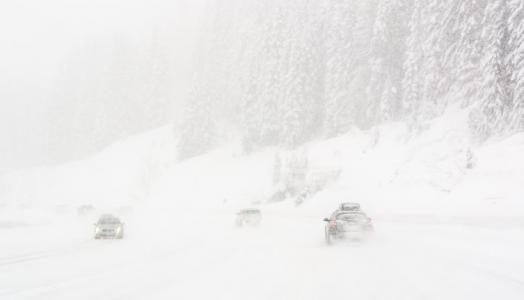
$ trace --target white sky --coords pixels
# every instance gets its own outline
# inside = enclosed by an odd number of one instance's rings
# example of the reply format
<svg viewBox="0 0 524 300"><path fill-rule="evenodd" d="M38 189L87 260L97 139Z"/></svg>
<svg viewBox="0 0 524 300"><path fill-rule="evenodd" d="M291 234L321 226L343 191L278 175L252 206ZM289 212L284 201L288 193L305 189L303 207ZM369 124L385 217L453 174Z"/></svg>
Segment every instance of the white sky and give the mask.
<svg viewBox="0 0 524 300"><path fill-rule="evenodd" d="M46 112L56 101L51 97L61 85L57 80L72 55L88 41L94 41L110 36L124 35L128 38L137 39L154 30L162 32L173 44L171 48L175 49L174 58L180 60L181 72L187 71L190 67L192 49L197 29L202 17L202 5L206 0L72 0L26 0L16 1L0 0L0 171L45 162L45 157L38 153L39 142L36 136L46 124Z"/></svg>

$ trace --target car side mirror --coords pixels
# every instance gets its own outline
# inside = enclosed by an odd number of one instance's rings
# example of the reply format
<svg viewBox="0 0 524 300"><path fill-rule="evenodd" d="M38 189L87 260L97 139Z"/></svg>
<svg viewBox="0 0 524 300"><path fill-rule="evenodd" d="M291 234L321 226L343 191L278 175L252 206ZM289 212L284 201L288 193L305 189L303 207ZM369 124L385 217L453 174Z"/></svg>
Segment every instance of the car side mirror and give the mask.
<svg viewBox="0 0 524 300"><path fill-rule="evenodd" d="M329 222L331 221L327 218L324 218L323 221L325 222Z"/></svg>

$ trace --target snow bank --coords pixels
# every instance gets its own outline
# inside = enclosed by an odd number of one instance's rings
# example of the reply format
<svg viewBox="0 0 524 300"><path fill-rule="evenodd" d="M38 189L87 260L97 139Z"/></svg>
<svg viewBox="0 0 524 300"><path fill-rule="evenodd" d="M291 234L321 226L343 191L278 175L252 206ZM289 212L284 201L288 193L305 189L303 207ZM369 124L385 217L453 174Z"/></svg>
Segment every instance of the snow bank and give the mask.
<svg viewBox="0 0 524 300"><path fill-rule="evenodd" d="M0 182L0 204L4 206L15 206L23 208L52 206L59 212L68 212L78 205L92 205L110 207L133 204L147 199L151 183L174 163L175 154L175 143L170 125L156 130L128 138L112 145L100 153L84 160L57 166L18 171L7 175Z"/></svg>
<svg viewBox="0 0 524 300"><path fill-rule="evenodd" d="M351 134L329 141L316 143L309 148L312 155L318 159L339 161L343 171L342 176L335 186L319 194L309 204L312 210L331 207L341 201L356 201L378 214L428 214L448 216L467 216L472 215L495 216L521 216L524 212L524 206L520 200L524 194L524 159L519 158L519 153L524 153L524 133L501 140L493 140L482 146L475 146L470 142L467 124L467 112L459 110L452 110L432 123L432 127L418 135L410 134L405 124L387 124L364 133Z"/></svg>
<svg viewBox="0 0 524 300"><path fill-rule="evenodd" d="M316 216L328 212L343 200L361 202L365 209L376 215L387 214L420 214L444 216L519 216L524 214L521 198L524 193L524 159L520 158L524 150L524 134L515 135L505 139L493 140L482 146L474 146L469 139L467 127L467 112L456 109L434 121L429 129L417 135L411 134L406 123L391 123L364 132L356 130L332 139L313 142L291 152L272 148L244 157L238 145L232 145L186 161L175 162L175 142L170 128L166 127L119 142L94 157L57 167L29 170L9 175L3 181L2 204L29 206L44 204L53 205L55 210L67 209L60 205L74 206L89 203L104 206L117 206L143 204L154 210L160 207L195 208L216 208L223 207L238 208L266 203L275 191L275 157L299 153L307 158L307 176L314 177L312 173L337 172L337 179L311 194L297 208ZM295 207L294 195L286 195L287 199L274 207Z"/></svg>

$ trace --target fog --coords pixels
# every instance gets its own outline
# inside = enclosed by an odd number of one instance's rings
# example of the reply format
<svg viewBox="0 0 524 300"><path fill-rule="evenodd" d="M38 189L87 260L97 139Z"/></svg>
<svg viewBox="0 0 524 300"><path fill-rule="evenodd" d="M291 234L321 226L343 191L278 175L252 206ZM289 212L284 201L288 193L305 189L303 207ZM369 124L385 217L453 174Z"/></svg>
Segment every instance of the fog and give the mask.
<svg viewBox="0 0 524 300"><path fill-rule="evenodd" d="M427 6L409 0L329 1L221 1L215 0L183 1L53 1L47 2L2 3L1 18L2 47L0 51L2 120L1 158L0 169L5 171L78 159L94 153L125 137L169 124L174 125L174 136L180 139L178 157L185 158L201 154L236 140L242 143L245 154L271 146L294 148L311 141L341 135L354 128L365 130L390 122L402 121L411 124L412 134L420 133L454 106L468 111L468 128L472 142L480 144L490 138L521 132L524 127L522 38L523 26L520 1L434 3Z"/></svg>
<svg viewBox="0 0 524 300"><path fill-rule="evenodd" d="M150 0L29 0L0 2L0 300L69 299L301 299L524 299L524 36L524 0Z"/></svg>
<svg viewBox="0 0 524 300"><path fill-rule="evenodd" d="M85 0L67 1L56 0L44 1L31 0L27 1L3 1L0 7L0 108L1 148L0 168L2 172L31 166L62 162L83 157L127 135L172 122L179 114L178 106L182 103L192 71L191 62L203 9L200 1L118 1ZM161 60L162 72L157 74L147 73L135 79L135 83L126 82L123 75L126 71L135 69L134 73L127 76L140 76L139 72L147 72L145 64L156 59ZM138 114L145 107L155 107L158 118L147 118ZM159 85L150 91L143 91L145 83L140 86L141 80L149 76L149 81ZM95 124L99 118L113 119L121 125L117 128L111 124ZM118 84L125 85L128 93L118 90ZM109 94L104 99L100 100L99 94Z"/></svg>

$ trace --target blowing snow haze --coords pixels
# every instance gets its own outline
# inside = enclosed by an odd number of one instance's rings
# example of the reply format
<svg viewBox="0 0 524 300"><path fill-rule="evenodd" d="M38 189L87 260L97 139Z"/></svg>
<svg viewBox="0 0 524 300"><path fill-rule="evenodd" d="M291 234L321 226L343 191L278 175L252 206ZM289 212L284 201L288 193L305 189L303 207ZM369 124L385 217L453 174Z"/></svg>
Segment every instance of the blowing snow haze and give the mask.
<svg viewBox="0 0 524 300"><path fill-rule="evenodd" d="M79 158L98 150L119 138L171 122L178 116L177 108L183 100L186 89L188 75L191 71L191 55L194 50L198 25L202 12L199 1L153 1L131 0L89 1L85 0L65 1L60 0L42 1L30 0L26 1L4 1L0 6L0 33L2 37L0 52L0 121L1 143L0 172L42 164L56 163Z"/></svg>
<svg viewBox="0 0 524 300"><path fill-rule="evenodd" d="M0 8L0 300L59 299L437 299L524 299L524 1L520 0L196 0L48 0L1 2Z"/></svg>

